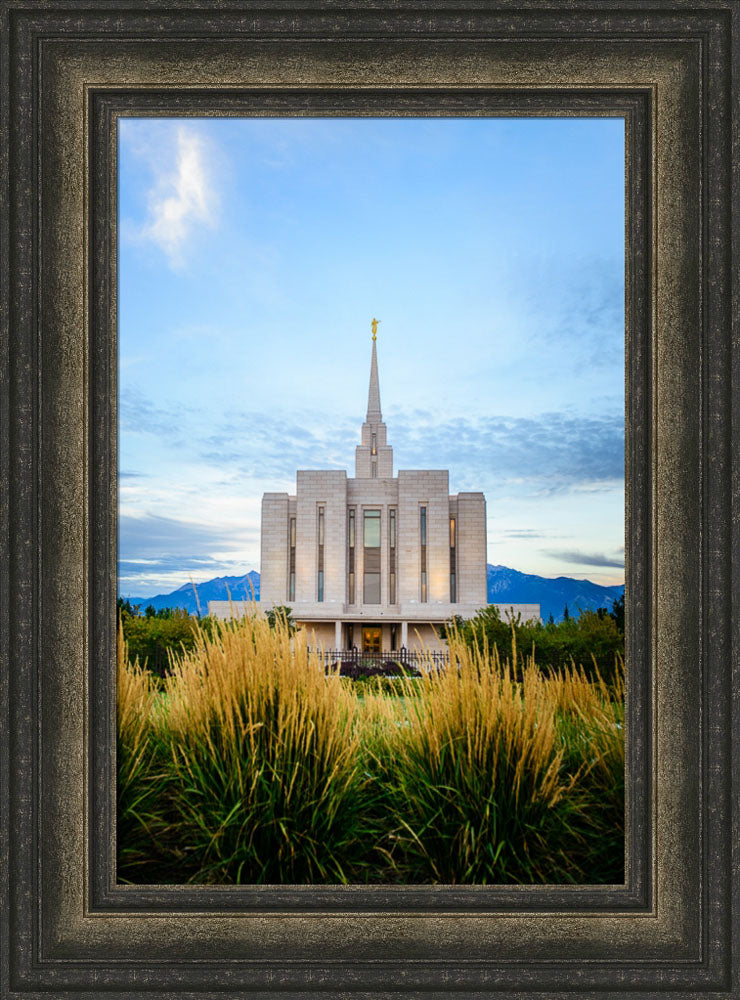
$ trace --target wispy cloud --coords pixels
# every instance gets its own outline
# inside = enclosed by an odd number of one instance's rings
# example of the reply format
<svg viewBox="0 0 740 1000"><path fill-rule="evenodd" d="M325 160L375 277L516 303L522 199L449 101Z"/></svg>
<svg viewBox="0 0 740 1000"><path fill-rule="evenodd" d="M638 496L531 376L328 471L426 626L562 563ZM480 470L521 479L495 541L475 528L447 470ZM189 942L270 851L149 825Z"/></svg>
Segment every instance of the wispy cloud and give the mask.
<svg viewBox="0 0 740 1000"><path fill-rule="evenodd" d="M191 127L181 126L177 128L174 164L160 172L149 195L149 217L138 235L155 243L166 254L170 266L176 270L183 266L186 244L199 225L214 226L220 203L208 169L208 151L205 140Z"/></svg>
<svg viewBox="0 0 740 1000"><path fill-rule="evenodd" d="M297 469L314 468L320 469L345 468L353 475L354 443L359 443L359 420L334 420L330 424L324 414L292 414L286 418L275 417L266 412L246 411L236 419L215 426L212 433L202 439L201 459L209 463L233 468L244 476L262 479L271 477L294 479Z"/></svg>
<svg viewBox="0 0 740 1000"><path fill-rule="evenodd" d="M401 468L428 467L430 455L434 455L434 467L457 470L473 478L477 475L489 480L492 470L502 485L558 491L576 488L581 484L609 483L622 480L624 475L624 423L620 417L588 417L556 412L524 418L499 416L477 419L462 418L437 424L431 416L418 414L416 421L400 416L389 422L389 441L394 447Z"/></svg>
<svg viewBox="0 0 740 1000"><path fill-rule="evenodd" d="M624 568L624 558L617 555L610 555L599 553L586 553L575 550L563 551L544 550L546 555L564 562L584 566Z"/></svg>
<svg viewBox="0 0 740 1000"><path fill-rule="evenodd" d="M237 530L230 524L217 525L192 522L164 516L149 514L136 517L121 513L119 517L119 550L121 557L118 566L118 586L121 593L137 595L168 591L192 578L196 580L231 573L243 573L247 567L243 552L245 548L258 546L259 525L243 525Z"/></svg>
<svg viewBox="0 0 740 1000"><path fill-rule="evenodd" d="M166 557L209 558L233 545L234 537L226 534L223 526L203 524L157 515L136 516L124 515L119 516L119 546L128 560L135 561L160 560ZM240 534L252 535L250 529L246 528Z"/></svg>
<svg viewBox="0 0 740 1000"><path fill-rule="evenodd" d="M118 570L120 574L128 578L134 578L145 573L160 573L172 570L182 574L184 566L189 568L220 569L222 561L207 557L163 556L157 559L121 560L118 564Z"/></svg>
<svg viewBox="0 0 740 1000"><path fill-rule="evenodd" d="M547 532L531 529L513 529L511 530L505 530L500 532L501 537L512 539L524 539L529 540L550 537L553 532Z"/></svg>
<svg viewBox="0 0 740 1000"><path fill-rule="evenodd" d="M433 413L417 411L412 414L397 412L388 419L388 441L394 448L394 469L449 468L455 489L487 489L493 477L501 489L529 492L544 496L564 492L592 492L612 488L624 478L624 423L620 417L588 417L561 412L546 413L526 418L502 416L437 420ZM229 420L217 422L197 441L200 460L252 479L293 480L297 469L346 469L351 477L354 473L354 447L359 441L359 420L339 415L295 413L277 417L265 412L247 411Z"/></svg>
<svg viewBox="0 0 740 1000"><path fill-rule="evenodd" d="M134 385L128 384L121 391L119 401L119 426L121 431L127 433L149 433L166 438L173 443L179 443L181 437L184 418L193 411L184 411L183 406L155 404L148 395Z"/></svg>
<svg viewBox="0 0 740 1000"><path fill-rule="evenodd" d="M538 349L559 354L564 362L569 360L577 369L605 367L616 371L623 362L624 342L624 275L622 259L615 257L597 257L579 260L532 259L526 271L526 284L514 287L523 315L528 316L533 343ZM531 293L534 287L539 292L536 296Z"/></svg>

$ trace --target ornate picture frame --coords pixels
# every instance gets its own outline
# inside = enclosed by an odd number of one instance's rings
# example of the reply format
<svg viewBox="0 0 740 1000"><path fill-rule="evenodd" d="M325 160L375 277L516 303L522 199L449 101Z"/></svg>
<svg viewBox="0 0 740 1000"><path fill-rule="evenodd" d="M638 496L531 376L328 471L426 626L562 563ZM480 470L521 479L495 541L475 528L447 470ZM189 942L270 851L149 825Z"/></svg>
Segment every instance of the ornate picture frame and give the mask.
<svg viewBox="0 0 740 1000"><path fill-rule="evenodd" d="M159 2L45 3L5 0L2 8L3 225L0 248L3 283L2 509L9 512L3 546L0 640L3 658L2 868L0 996L59 996L448 995L734 996L738 991L737 852L737 694L738 426L731 402L738 389L737 324L737 85L738 7L730 0L551 3L474 2L435 6L415 2L273 3ZM627 877L624 886L137 887L116 885L114 858L116 470L115 123L121 114L319 114L620 114L627 124L627 280Z"/></svg>

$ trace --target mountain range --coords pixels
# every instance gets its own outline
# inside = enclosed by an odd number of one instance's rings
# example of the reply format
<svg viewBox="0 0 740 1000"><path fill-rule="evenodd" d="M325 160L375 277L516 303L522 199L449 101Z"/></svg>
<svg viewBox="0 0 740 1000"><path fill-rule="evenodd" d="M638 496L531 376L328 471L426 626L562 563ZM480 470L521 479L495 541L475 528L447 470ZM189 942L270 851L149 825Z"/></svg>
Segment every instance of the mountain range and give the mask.
<svg viewBox="0 0 740 1000"><path fill-rule="evenodd" d="M523 573L504 566L487 564L487 599L489 603L540 603L541 617L546 622L551 614L556 622L561 620L566 604L572 616L577 616L579 610L594 610L600 607L611 609L612 604L624 591L624 586L602 586L589 581L562 576L554 579ZM191 613L206 613L209 601L232 599L236 601L260 597L260 574L254 570L242 576L226 576L195 584L187 583L170 593L147 598L129 597L131 604L144 608L151 605L157 610L168 607L184 608Z"/></svg>
<svg viewBox="0 0 740 1000"><path fill-rule="evenodd" d="M602 586L589 581L562 576L554 579L523 573L504 566L487 564L487 598L489 603L539 603L542 621L547 621L551 614L555 622L562 620L566 604L572 617L576 617L580 610L595 610L601 607L611 611L613 601L619 598L624 592L624 585Z"/></svg>
<svg viewBox="0 0 740 1000"><path fill-rule="evenodd" d="M260 589L260 574L254 570L242 576L226 576L195 584L188 582L170 593L157 595L152 597L133 597L127 598L133 606L139 605L141 610L151 605L157 610L165 608L182 608L193 614L199 613L206 615L209 601L232 599L236 601L259 599Z"/></svg>

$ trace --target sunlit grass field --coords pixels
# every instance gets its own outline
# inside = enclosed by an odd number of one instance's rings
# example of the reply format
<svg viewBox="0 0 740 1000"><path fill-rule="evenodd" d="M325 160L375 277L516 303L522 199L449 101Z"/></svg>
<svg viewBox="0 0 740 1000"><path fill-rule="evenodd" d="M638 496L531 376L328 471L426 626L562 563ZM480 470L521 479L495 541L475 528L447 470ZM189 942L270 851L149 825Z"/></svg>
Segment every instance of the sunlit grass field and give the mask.
<svg viewBox="0 0 740 1000"><path fill-rule="evenodd" d="M118 881L138 883L404 884L621 883L624 879L624 693L622 660L609 683L576 667L551 673L536 666L536 652L512 651L512 661L501 662L495 649L472 650L453 634L449 640L451 668L385 684L358 684L326 670L301 633L291 637L285 623L254 616L221 625L209 634L199 630L194 650L175 658L163 682L129 660L122 635L118 635Z"/></svg>

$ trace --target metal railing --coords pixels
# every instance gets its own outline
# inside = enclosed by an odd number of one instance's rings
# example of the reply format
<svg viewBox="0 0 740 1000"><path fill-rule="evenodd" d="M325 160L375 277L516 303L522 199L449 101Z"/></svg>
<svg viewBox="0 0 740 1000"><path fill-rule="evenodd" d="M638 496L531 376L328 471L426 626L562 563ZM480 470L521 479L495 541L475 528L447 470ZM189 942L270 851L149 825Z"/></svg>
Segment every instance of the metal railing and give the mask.
<svg viewBox="0 0 740 1000"><path fill-rule="evenodd" d="M342 672L356 674L377 671L388 675L395 672L441 670L449 665L449 653L442 651L421 651L409 650L404 647L398 650L382 652L364 652L354 647L348 650L318 650L323 657L324 665L327 669L342 668Z"/></svg>

